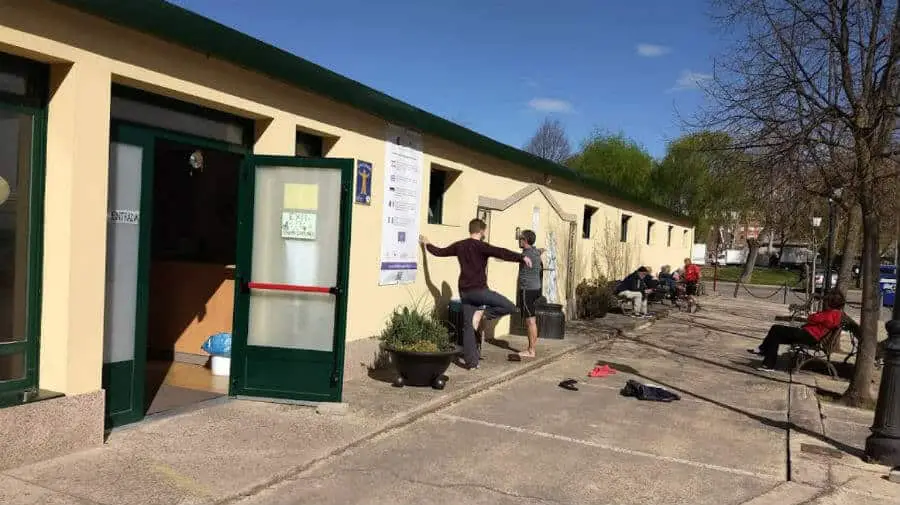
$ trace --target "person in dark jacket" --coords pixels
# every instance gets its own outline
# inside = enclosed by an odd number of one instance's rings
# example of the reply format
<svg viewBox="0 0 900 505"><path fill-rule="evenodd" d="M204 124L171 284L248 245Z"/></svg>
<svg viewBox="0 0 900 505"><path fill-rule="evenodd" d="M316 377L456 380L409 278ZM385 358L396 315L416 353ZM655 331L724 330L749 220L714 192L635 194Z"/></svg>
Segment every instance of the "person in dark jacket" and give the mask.
<svg viewBox="0 0 900 505"><path fill-rule="evenodd" d="M635 314L640 317L647 315L647 298L644 294L648 288L644 280L648 273L648 268L641 267L621 281L616 288L616 295L631 300L635 311Z"/></svg>
<svg viewBox="0 0 900 505"><path fill-rule="evenodd" d="M525 264L528 268L532 267L532 261L529 256L506 249L490 245L484 241L487 225L480 219L473 219L469 224L469 238L458 241L444 248L434 246L425 236L420 236L420 242L432 255L440 257L456 257L460 266L458 285L461 300L464 306L477 307L487 307L484 311L475 311L471 320L464 318L464 358L469 369L477 368L480 358L476 344L475 333L482 319L489 321L513 313L516 309L516 305L502 295L488 288L486 270L488 258L496 258L506 261Z"/></svg>
<svg viewBox="0 0 900 505"><path fill-rule="evenodd" d="M667 293L668 297L674 298L675 294L677 281L676 281L675 277L671 271L671 267L669 265L665 265L661 267L659 276L659 280L661 284L665 286Z"/></svg>

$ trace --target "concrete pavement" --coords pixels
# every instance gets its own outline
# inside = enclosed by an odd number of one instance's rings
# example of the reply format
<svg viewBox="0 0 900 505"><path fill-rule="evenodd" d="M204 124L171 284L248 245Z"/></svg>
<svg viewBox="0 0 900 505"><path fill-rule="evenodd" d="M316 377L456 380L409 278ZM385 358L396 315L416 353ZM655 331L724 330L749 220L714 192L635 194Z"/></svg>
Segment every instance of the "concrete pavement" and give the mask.
<svg viewBox="0 0 900 505"><path fill-rule="evenodd" d="M394 389L380 375L347 385L348 412L342 416L319 415L309 408L236 401L116 432L104 448L0 474L0 504L119 504L228 503L252 505L323 504L478 504L482 503L735 504L773 505L850 503L868 505L896 504L900 498L900 486L884 479L886 468L865 464L859 457L873 413L822 402L815 393L820 375L756 372L757 359L744 350L757 345L782 306L757 300L708 297L699 314L676 313L650 327L613 337L595 323L572 323L569 339L542 342L544 362L515 364L505 361L505 350L490 345L485 365L476 372L453 371L448 390ZM618 395L628 377L669 388L682 396L681 402L651 403ZM597 363L609 363L620 372L607 378L588 379L585 374ZM578 391L565 391L556 385L569 376L578 380Z"/></svg>
<svg viewBox="0 0 900 505"><path fill-rule="evenodd" d="M883 479L888 469L863 463L858 457L866 434L858 428L871 423L872 413L822 404L808 383L815 384L815 374L762 373L755 370L756 360L744 350L755 345L781 307L763 302L707 299L701 314L677 314L640 333L628 334L604 346L568 356L548 366L478 394L416 422L392 436L377 439L241 502L247 505L331 504L460 503L740 504L771 505L851 503L885 505L900 500L900 487ZM682 394L681 402L652 403L619 396L619 390L628 378L660 385ZM595 363L611 363L620 373L595 380L584 376ZM561 390L556 383L567 377L578 378L578 392Z"/></svg>
<svg viewBox="0 0 900 505"><path fill-rule="evenodd" d="M350 406L344 416L320 415L311 407L233 400L170 417L158 417L112 432L103 447L19 468L0 472L0 505L59 503L63 504L162 505L197 503L220 503L253 494L372 437L392 431L436 409L545 364L598 341L608 340L616 327L634 327L635 321L615 315L601 325L571 324L566 339L540 341L537 360L523 363L507 362L508 347L523 349L524 339L516 336L485 345L483 367L472 372L453 367L446 374L451 378L445 390L437 391L427 388L392 388L393 374L375 370L370 377L345 383L344 397Z"/></svg>

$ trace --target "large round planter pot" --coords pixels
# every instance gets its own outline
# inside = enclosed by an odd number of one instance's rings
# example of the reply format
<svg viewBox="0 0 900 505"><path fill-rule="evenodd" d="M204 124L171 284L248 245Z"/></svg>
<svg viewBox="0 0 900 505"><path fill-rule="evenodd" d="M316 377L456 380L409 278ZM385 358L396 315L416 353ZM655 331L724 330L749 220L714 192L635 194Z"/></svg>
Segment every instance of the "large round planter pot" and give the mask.
<svg viewBox="0 0 900 505"><path fill-rule="evenodd" d="M389 348L385 348L391 355L398 376L393 385L400 387L407 385L420 387L429 386L442 390L448 378L444 374L449 367L455 357L462 353L462 346L456 345L454 350L450 351L429 353L421 352L402 351Z"/></svg>

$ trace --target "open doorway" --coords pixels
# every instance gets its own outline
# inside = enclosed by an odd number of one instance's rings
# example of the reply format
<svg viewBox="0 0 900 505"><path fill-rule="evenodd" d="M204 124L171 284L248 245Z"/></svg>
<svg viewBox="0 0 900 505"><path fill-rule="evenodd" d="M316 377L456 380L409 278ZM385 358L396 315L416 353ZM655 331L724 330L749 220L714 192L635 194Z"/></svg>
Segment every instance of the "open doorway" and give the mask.
<svg viewBox="0 0 900 505"><path fill-rule="evenodd" d="M234 310L234 270L236 261L238 184L242 155L158 138L154 144L153 200L149 281L146 384L144 402L146 416L180 408L228 395L228 376L214 375L209 364L210 356L200 348L209 335L225 332L231 333Z"/></svg>

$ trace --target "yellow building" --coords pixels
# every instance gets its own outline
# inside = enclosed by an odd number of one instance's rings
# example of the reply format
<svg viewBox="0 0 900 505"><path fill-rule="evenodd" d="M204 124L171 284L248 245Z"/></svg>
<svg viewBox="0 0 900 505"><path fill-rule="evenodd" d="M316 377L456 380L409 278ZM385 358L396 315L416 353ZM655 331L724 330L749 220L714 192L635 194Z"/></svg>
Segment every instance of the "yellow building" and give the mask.
<svg viewBox="0 0 900 505"><path fill-rule="evenodd" d="M474 215L486 219L492 244L515 249L517 229L533 228L549 255L546 296L570 307L578 281L598 275L620 276L638 265L676 264L689 255L694 233L687 220L578 176L571 171L478 134L183 9L156 0L2 0L0 8L0 304L0 470L101 443L104 428L133 422L178 403L203 401L221 395L293 401L340 401L342 382L361 375L378 350L374 339L393 307L423 301L443 306L456 295L457 262L423 256L415 243L418 232L443 245L467 236L466 224ZM233 332L230 377L211 376L201 346L209 334ZM492 288L514 297L515 264L490 264Z"/></svg>

